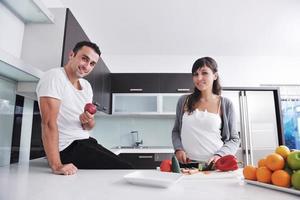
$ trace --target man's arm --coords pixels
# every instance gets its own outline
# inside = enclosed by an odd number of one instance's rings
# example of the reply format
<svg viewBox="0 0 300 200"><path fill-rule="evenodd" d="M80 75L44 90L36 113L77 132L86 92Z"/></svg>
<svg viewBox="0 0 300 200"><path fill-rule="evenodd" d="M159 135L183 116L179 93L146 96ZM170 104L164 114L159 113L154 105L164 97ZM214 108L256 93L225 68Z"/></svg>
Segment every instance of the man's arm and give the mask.
<svg viewBox="0 0 300 200"><path fill-rule="evenodd" d="M57 123L57 118L59 110L60 104L60 100L54 98L48 97L40 97L40 109L42 121L42 139L46 155L50 166L53 172L53 173L57 174L70 175L76 173L77 169L72 163L64 165L61 161L59 153L58 143L59 137Z"/></svg>

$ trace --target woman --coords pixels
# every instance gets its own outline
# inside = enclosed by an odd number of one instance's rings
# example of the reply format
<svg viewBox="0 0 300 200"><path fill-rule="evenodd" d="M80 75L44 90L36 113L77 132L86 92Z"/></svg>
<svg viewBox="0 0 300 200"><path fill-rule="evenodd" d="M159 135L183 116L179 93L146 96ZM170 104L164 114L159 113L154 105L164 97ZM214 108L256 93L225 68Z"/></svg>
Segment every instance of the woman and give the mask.
<svg viewBox="0 0 300 200"><path fill-rule="evenodd" d="M234 108L230 100L221 96L221 89L216 61L209 57L203 57L194 62L192 69L193 82L195 86L194 92L192 94L183 96L178 100L176 114L176 118L172 133L172 140L176 156L180 163L185 164L193 160L198 161L206 161L215 163L222 156L230 154L235 154L239 146L239 136L237 132Z"/></svg>

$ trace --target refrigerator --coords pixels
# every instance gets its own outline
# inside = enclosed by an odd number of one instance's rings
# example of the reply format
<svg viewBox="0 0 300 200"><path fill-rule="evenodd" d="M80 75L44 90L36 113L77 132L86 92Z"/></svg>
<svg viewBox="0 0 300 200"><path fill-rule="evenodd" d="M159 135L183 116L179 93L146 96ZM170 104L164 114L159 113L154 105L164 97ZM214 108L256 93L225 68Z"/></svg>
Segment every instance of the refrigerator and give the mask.
<svg viewBox="0 0 300 200"><path fill-rule="evenodd" d="M270 88L258 87L244 88L224 87L222 90L222 96L229 98L233 103L237 121L237 126L241 141L239 149L236 155L239 161L242 161L244 166L249 164L253 165L257 165L258 160L275 151L276 147L284 143L283 138L281 107L279 93L279 88Z"/></svg>

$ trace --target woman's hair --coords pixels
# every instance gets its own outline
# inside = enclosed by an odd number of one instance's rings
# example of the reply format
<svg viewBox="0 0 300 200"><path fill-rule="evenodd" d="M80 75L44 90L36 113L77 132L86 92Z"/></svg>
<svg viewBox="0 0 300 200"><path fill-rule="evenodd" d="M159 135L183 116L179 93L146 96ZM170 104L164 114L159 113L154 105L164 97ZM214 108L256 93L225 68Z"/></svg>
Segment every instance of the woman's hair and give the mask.
<svg viewBox="0 0 300 200"><path fill-rule="evenodd" d="M214 75L217 71L218 73L218 67L216 62L213 58L209 57L204 57L197 59L194 63L192 69L192 75L197 72L197 70L205 66L209 68L213 71ZM184 109L190 113L195 110L195 105L200 98L201 96L201 91L199 90L195 87L194 90L194 92L187 97L185 104ZM214 80L212 90L213 94L220 95L221 93L221 87L219 77L218 75L216 80Z"/></svg>

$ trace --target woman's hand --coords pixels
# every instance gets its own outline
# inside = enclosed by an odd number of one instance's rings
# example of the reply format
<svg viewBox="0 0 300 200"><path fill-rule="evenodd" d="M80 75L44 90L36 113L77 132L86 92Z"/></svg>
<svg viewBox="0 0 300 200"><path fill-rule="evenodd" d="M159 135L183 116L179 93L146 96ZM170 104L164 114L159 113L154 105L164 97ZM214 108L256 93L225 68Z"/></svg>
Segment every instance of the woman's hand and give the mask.
<svg viewBox="0 0 300 200"><path fill-rule="evenodd" d="M222 157L218 155L215 155L209 159L207 163L208 163L208 164L212 162L214 163L218 162L216 161Z"/></svg>
<svg viewBox="0 0 300 200"><path fill-rule="evenodd" d="M181 150L176 150L176 153L175 154L178 161L183 164L186 164L189 160L186 156L186 155L185 151Z"/></svg>

